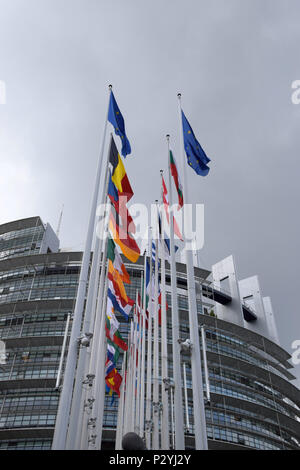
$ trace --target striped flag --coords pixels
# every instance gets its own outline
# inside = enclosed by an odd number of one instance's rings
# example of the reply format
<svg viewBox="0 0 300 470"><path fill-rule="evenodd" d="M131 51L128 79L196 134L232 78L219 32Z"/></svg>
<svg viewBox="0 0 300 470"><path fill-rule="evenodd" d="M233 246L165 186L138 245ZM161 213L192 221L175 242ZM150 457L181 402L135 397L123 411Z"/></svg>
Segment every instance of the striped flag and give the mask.
<svg viewBox="0 0 300 470"><path fill-rule="evenodd" d="M134 263L137 261L140 255L140 250L135 240L120 224L120 219L116 211L111 210L109 224L109 229L113 238L115 242L120 248L125 257Z"/></svg>
<svg viewBox="0 0 300 470"><path fill-rule="evenodd" d="M168 224L170 224L169 205L167 188L163 177L162 176L163 192L163 202L167 220ZM173 214L173 216L174 232L180 240L183 240L183 238L175 218Z"/></svg>
<svg viewBox="0 0 300 470"><path fill-rule="evenodd" d="M130 277L123 262L120 254L117 249L116 245L111 237L109 237L108 242L107 255L108 259L112 262L114 267L119 273L123 282L130 284Z"/></svg>
<svg viewBox="0 0 300 470"><path fill-rule="evenodd" d="M127 351L128 347L126 343L123 339L119 331L120 330L112 330L110 320L107 316L106 319L106 323L105 327L106 331L106 337L109 339L118 346L124 351Z"/></svg>
<svg viewBox="0 0 300 470"><path fill-rule="evenodd" d="M128 201L130 200L134 193L133 192L129 181L127 175L122 159L118 151L114 141L113 137L111 137L111 144L109 157L109 161L112 166L112 178L111 176L112 181L118 190L120 195L126 196Z"/></svg>
<svg viewBox="0 0 300 470"><path fill-rule="evenodd" d="M173 177L178 196L178 209L182 208L183 206L183 190L182 185L180 181L176 163L175 158L171 150L170 151L169 153L170 157L170 167L171 173Z"/></svg>

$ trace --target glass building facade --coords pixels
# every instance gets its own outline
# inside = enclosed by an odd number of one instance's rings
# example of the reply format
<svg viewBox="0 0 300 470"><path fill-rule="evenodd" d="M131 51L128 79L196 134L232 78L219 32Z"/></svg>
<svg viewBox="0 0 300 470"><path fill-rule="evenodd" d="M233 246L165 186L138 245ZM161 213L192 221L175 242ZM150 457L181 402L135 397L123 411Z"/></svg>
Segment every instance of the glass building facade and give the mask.
<svg viewBox="0 0 300 470"><path fill-rule="evenodd" d="M0 338L5 344L5 360L0 366L0 449L51 449L60 390L55 387L67 317L74 309L82 253L76 252L60 252L53 231L44 226L39 218L30 218L0 226L0 323ZM208 441L209 449L300 449L300 392L292 383L290 355L276 343L264 336L215 316L218 296L209 282L210 272L195 268L199 325L203 327L199 332L199 337L205 333L209 377L210 401L206 399L207 382L203 374ZM186 370L188 403L183 403L186 427L185 432L186 448L194 448L194 437L190 358L186 352L181 356ZM177 263L178 302L180 311L180 335L183 340L189 336L188 313L185 266ZM113 448L117 418L118 398L111 404L111 397L107 396L105 402L103 448ZM130 297L135 298L136 289L140 289L143 264L142 258L136 265L126 265L132 280L128 290ZM169 377L173 376L172 361L170 275L167 263L167 283L168 319ZM127 338L128 324L120 318L122 336Z"/></svg>

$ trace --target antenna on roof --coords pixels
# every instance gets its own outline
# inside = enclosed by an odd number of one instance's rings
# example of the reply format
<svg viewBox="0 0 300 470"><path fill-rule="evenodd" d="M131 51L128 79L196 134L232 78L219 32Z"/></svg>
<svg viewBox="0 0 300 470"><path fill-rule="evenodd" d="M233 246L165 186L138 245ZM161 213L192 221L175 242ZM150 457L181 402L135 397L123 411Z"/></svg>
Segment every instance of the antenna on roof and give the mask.
<svg viewBox="0 0 300 470"><path fill-rule="evenodd" d="M56 232L57 237L59 238L59 236L61 225L63 213L64 208L64 204L62 204L62 206L58 222L58 224Z"/></svg>

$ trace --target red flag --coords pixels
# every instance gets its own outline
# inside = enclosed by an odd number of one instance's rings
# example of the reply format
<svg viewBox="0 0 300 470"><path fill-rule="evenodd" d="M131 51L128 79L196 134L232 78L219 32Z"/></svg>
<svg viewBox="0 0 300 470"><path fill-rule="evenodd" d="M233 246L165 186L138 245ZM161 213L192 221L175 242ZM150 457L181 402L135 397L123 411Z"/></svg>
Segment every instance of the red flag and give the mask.
<svg viewBox="0 0 300 470"><path fill-rule="evenodd" d="M120 398L120 387L122 380L122 376L118 373L116 369L114 369L105 377L105 381L108 387L116 393L117 393Z"/></svg>

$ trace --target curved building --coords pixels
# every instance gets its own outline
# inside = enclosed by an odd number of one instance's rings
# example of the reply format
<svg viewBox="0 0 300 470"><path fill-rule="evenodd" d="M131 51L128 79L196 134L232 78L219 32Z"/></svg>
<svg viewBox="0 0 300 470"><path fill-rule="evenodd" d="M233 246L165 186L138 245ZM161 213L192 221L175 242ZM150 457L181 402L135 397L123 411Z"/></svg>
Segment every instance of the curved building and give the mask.
<svg viewBox="0 0 300 470"><path fill-rule="evenodd" d="M290 355L280 346L270 299L261 295L258 278L254 277L238 281L233 258L229 257L212 267L211 271L195 268L199 330L202 359L207 361L208 375L203 373L206 418L209 449L300 449L300 392L292 383L294 377L291 371ZM5 353L0 364L0 449L50 449L52 441L60 391L56 383L66 322L74 307L82 253L59 251L59 241L49 225L44 225L38 216L0 225L0 338L5 346ZM190 360L187 353L182 353L182 371L185 375L184 411L186 448L193 448L194 443ZM187 292L185 264L177 263L177 288L180 313L180 334L183 341L189 337ZM118 400L111 404L111 397L106 397L102 448L114 448ZM127 293L133 298L140 287L143 257L138 263L126 265L132 279ZM169 266L166 262L166 273L168 310L168 332L171 339L171 306ZM172 377L172 344L169 338L169 376ZM122 334L126 335L129 323L122 323Z"/></svg>

